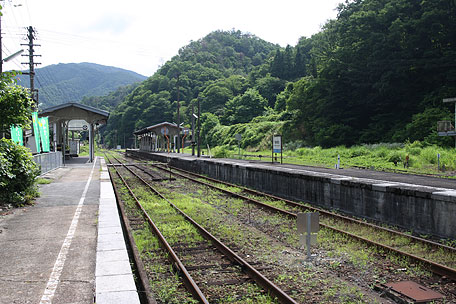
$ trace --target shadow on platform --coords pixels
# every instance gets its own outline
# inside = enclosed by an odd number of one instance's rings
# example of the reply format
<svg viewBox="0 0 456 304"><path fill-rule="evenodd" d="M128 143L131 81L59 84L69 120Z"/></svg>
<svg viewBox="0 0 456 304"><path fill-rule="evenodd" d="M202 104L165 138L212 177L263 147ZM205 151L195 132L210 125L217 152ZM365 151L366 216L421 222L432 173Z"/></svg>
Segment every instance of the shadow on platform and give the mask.
<svg viewBox="0 0 456 304"><path fill-rule="evenodd" d="M90 164L92 163L89 163L89 157L87 156L83 156L85 157L71 157L65 160L65 166L73 166Z"/></svg>

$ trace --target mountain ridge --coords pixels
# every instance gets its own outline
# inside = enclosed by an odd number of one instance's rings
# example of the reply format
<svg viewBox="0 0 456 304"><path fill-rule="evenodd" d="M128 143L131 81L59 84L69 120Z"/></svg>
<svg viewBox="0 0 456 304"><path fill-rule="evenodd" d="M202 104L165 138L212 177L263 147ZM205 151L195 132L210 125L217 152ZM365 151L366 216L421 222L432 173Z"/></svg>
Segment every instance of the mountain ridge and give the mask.
<svg viewBox="0 0 456 304"><path fill-rule="evenodd" d="M130 85L139 82L144 81L147 77L138 73L117 67L109 66L86 62L79 63L63 63L55 64L40 68L35 70L35 88L39 90L39 108L44 108L68 102L80 102L84 97L101 96L107 95L120 87ZM29 87L29 75L17 75L18 84Z"/></svg>

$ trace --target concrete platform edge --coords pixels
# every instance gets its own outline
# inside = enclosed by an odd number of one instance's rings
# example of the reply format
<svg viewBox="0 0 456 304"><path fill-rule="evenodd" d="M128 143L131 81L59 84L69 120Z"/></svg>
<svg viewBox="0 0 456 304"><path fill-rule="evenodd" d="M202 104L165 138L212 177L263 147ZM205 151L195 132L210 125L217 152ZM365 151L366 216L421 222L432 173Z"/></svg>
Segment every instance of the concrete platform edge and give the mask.
<svg viewBox="0 0 456 304"><path fill-rule="evenodd" d="M97 251L95 283L96 282L96 304L111 303L140 304L139 298L134 281L126 247L118 214L117 204L105 161L101 158L100 198Z"/></svg>

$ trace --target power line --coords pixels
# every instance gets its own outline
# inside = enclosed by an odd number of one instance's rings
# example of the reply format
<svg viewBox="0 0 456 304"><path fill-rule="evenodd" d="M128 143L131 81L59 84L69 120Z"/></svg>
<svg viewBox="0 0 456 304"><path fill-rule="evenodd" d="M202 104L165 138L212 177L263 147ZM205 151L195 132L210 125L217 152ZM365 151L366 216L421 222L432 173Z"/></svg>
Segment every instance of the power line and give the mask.
<svg viewBox="0 0 456 304"><path fill-rule="evenodd" d="M25 0L26 6L27 11L29 19L29 24L33 24L29 8L28 1L29 0Z"/></svg>
<svg viewBox="0 0 456 304"><path fill-rule="evenodd" d="M37 78L36 76L36 79L38 83L40 86L41 92L46 96L47 100L51 100L50 96L45 88L41 83L38 76ZM39 107L39 104L38 105Z"/></svg>

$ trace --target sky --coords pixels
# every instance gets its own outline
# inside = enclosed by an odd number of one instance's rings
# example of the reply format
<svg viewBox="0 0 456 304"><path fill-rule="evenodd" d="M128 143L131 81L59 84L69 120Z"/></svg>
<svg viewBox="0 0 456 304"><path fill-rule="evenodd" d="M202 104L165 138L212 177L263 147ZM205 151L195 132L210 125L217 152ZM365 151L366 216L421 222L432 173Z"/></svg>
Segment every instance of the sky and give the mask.
<svg viewBox="0 0 456 304"><path fill-rule="evenodd" d="M330 19L335 19L337 14L336 7L341 0L229 0L130 0L126 1L114 0L0 0L3 16L1 17L2 47L3 58L25 48L27 27L32 25L36 31L36 42L35 54L42 55L34 60L41 63L37 68L43 67L51 64L89 62L131 70L145 76L150 76L163 64L177 54L179 49L192 41L196 41L217 30L239 30L245 33L250 33L269 42L283 46L296 44L301 37L308 37L320 31L322 26ZM24 70L29 68L21 63L28 61L25 57L18 56L14 60L4 63L3 70Z"/></svg>

